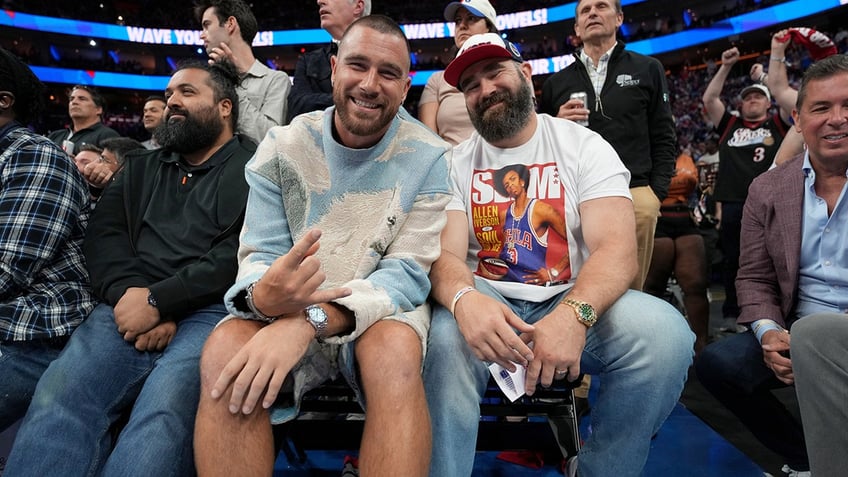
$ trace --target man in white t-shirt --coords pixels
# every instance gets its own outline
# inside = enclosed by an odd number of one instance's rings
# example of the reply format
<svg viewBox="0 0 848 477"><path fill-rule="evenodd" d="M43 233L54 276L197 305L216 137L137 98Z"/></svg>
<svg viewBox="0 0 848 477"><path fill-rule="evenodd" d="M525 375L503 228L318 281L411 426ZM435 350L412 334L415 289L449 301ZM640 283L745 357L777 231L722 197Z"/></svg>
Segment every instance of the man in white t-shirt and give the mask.
<svg viewBox="0 0 848 477"><path fill-rule="evenodd" d="M639 475L647 459L651 439L677 402L692 358L693 335L679 313L666 302L627 288L637 271L634 214L629 189L629 174L613 149L600 135L575 123L534 113L531 71L513 45L493 33L471 37L445 72L445 79L463 92L476 132L454 150L452 177L454 197L448 208L448 223L442 235L442 255L431 268L432 294L437 302L431 325L424 375L433 428L433 448L430 476L466 476L472 471L479 414L479 401L489 377L487 363L497 363L510 370L526 365L525 392L533 395L537 385L549 386L554 379L576 379L582 373L603 375L601 391L593 409L593 431L577 458L569 460L567 474L620 476ZM529 198L562 215L566 234L550 233L554 220L517 220L515 211L512 188L525 187ZM526 168L512 186L504 171L517 164Z"/></svg>

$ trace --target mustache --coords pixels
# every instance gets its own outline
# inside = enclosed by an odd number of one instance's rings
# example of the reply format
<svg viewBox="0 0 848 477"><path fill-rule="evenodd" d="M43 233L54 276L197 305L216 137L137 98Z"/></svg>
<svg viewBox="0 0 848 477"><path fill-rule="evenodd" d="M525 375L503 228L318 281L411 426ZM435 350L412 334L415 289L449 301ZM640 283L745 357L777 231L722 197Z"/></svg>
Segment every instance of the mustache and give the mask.
<svg viewBox="0 0 848 477"><path fill-rule="evenodd" d="M498 91L485 98L479 102L477 109L479 113L483 112L491 106L498 103L509 99L511 94L507 91Z"/></svg>
<svg viewBox="0 0 848 477"><path fill-rule="evenodd" d="M166 120L170 120L173 115L180 115L185 117L189 117L189 113L186 109L180 108L169 108L169 111L167 115Z"/></svg>

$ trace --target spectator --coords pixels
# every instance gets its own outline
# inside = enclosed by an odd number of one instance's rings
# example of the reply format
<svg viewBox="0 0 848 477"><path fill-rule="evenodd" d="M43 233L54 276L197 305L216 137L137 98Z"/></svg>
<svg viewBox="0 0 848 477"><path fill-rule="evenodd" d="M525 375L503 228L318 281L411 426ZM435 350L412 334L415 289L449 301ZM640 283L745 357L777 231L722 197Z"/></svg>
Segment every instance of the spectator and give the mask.
<svg viewBox="0 0 848 477"><path fill-rule="evenodd" d="M132 151L139 150L145 150L141 143L131 138L118 137L106 139L102 141L103 149L99 155L98 160L86 165L82 170L83 173L90 185L99 189L98 198L102 191L113 179L115 174L123 167L126 155Z"/></svg>
<svg viewBox="0 0 848 477"><path fill-rule="evenodd" d="M631 174L630 185L636 219L638 273L631 284L632 289L641 290L650 267L654 235L660 204L667 196L669 182L673 174L676 155L676 137L663 65L655 59L625 49L625 45L616 40L616 32L624 20L620 0L579 0L576 7L575 31L584 44L575 62L546 80L543 86L540 112L575 121L588 121L588 127L602 135L614 148ZM575 92L586 92L586 102L569 97Z"/></svg>
<svg viewBox="0 0 848 477"><path fill-rule="evenodd" d="M113 184L106 188L87 232L84 247L95 293L102 301L75 332L62 353L42 377L25 420L19 430L4 475L60 476L89 474L107 476L193 475L192 439L199 387L198 364L202 343L225 314L222 295L235 278L238 234L243 218L248 187L244 179L244 166L255 150L253 142L233 135L238 118L237 73L225 65L183 64L171 77L164 95L168 98L168 121L156 134L163 147L150 153L150 160L131 160ZM110 429L122 414L129 414L128 421L115 440Z"/></svg>
<svg viewBox="0 0 848 477"><path fill-rule="evenodd" d="M431 75L426 84L419 103L418 118L441 137L455 146L469 137L474 129L467 111L462 93L445 81L443 72L439 71ZM496 20L496 13L488 0L470 0L463 2L450 2L444 11L445 20L455 23L454 36L454 43L457 50L471 35L485 33L497 33Z"/></svg>
<svg viewBox="0 0 848 477"><path fill-rule="evenodd" d="M105 99L95 88L83 85L75 85L69 94L69 102L68 109L72 124L70 128L53 131L48 136L50 140L61 147L73 158L78 152L83 144L93 144L97 147L103 139L120 136L116 131L104 125L101 121L105 108Z"/></svg>
<svg viewBox="0 0 848 477"><path fill-rule="evenodd" d="M60 353L72 332L95 305L81 248L89 213L88 196L83 178L67 155L51 141L32 132L22 125L40 116L43 108L44 86L23 62L5 49L0 49L0 178L0 329L0 347L2 351L0 372L0 433L25 415L40 375Z"/></svg>
<svg viewBox="0 0 848 477"><path fill-rule="evenodd" d="M238 71L241 80L237 87L239 103L239 121L237 127L237 132L246 136L258 144L271 127L284 124L286 118L287 98L291 85L288 75L284 72L270 69L254 57L251 45L258 29L256 18L248 5L242 0L196 0L194 12L202 27L201 37L209 57L210 64L225 61L232 63Z"/></svg>
<svg viewBox="0 0 848 477"><path fill-rule="evenodd" d="M637 271L634 215L629 189L629 174L612 147L597 134L571 122L535 114L530 63L523 63L515 48L493 33L471 36L445 71L445 80L463 92L476 132L454 150L452 174L453 198L448 207L448 222L442 236L442 253L430 272L434 298L439 304L433 314L424 369L425 385L433 426L432 476L471 475L480 411L479 402L489 376L486 363L493 362L510 370L527 365L525 382L516 384L531 396L538 385L549 386L555 378L574 380L582 373L603 374L603 384L593 412L593 432L576 458L569 460L565 475L639 475L646 460L652 437L673 408L681 392L692 354L693 337L679 313L665 301L627 289ZM554 273L557 283L507 281L504 263L494 257L511 236L498 232L497 211L510 205L497 191L496 172L505 166L521 164L531 171L533 186L527 194L557 210L565 224L567 241L548 231L544 256L526 245L541 234L523 220L507 225L521 241L514 244L511 259L521 268L536 270L540 262L550 267L568 257L568 266ZM515 181L507 189L517 189Z"/></svg>
<svg viewBox="0 0 848 477"><path fill-rule="evenodd" d="M341 372L367 403L360 459L362 475L425 476L430 454L430 428L420 372L429 321L427 272L439 253L439 239L449 195L447 154L450 147L399 108L409 88L409 49L403 31L386 16L367 16L350 25L341 41L338 54L331 59L336 107L299 116L287 127L271 129L246 171L251 190L241 242L238 280L225 297L229 311L244 319L231 319L216 329L205 346L201 367L203 386L195 436L197 468L202 475L270 475L275 460L270 424L295 417L302 394Z"/></svg>
<svg viewBox="0 0 848 477"><path fill-rule="evenodd" d="M725 298L722 311L725 318L724 329L732 331L744 331L735 323L739 313L735 284L740 254L739 246L742 211L751 181L771 166L774 157L789 126L787 122L789 113L781 108L779 114L770 115L771 97L767 87L754 83L741 91L742 105L738 116L728 112L720 97L721 91L733 66L739 60L739 51L735 47L722 52L722 64L703 93L704 107L720 138L719 155L719 166L713 195L717 203L716 214L724 258L723 275Z"/></svg>
<svg viewBox="0 0 848 477"><path fill-rule="evenodd" d="M154 130L164 122L166 111L166 101L164 97L157 95L153 95L146 98L143 110L143 124L144 128L150 135L149 139L141 143L143 147L150 150L159 148L160 146L153 134Z"/></svg>
<svg viewBox="0 0 848 477"><path fill-rule="evenodd" d="M835 55L813 64L805 73L792 114L796 130L801 133L808 147L807 152L754 179L750 188L743 214L740 268L737 279L740 313L739 322L750 325L751 331L723 339L706 348L695 367L701 382L768 447L786 459L789 471L809 476L808 448L819 458L830 453L843 431L838 413L828 413L825 419L839 431L832 433L827 429L813 432L814 440L805 444L801 423L770 393L771 389L793 385L796 374L831 385L843 386L844 382L825 380L832 374L807 367L819 355L836 351L825 342L816 350L809 348L808 335L796 349L794 337L796 328L821 335L813 330L829 323L832 316L845 321L845 296L842 291L848 284L848 265L844 229L848 214L844 198L848 169L848 115L844 109L848 98L848 57ZM811 408L836 400L844 413L844 395L836 395L834 387L814 396L807 394L809 388L801 387L798 392L804 426L821 424L821 414L809 412ZM845 467L830 467L845 459L839 446L839 461L820 461L811 475L842 475Z"/></svg>
<svg viewBox="0 0 848 477"><path fill-rule="evenodd" d="M339 41L349 25L359 18L369 15L371 10L371 0L317 0L321 27L331 35L332 42L325 46L307 53L299 58L297 62L292 86L288 99L288 113L287 122L291 121L295 116L307 112L324 109L333 105L330 59L337 54Z"/></svg>
<svg viewBox="0 0 848 477"><path fill-rule="evenodd" d="M709 332L709 302L707 296L707 264L703 237L692 217L692 210L689 205L690 199L698 188L698 172L691 156L685 151L678 156L675 174L671 180L668 195L660 207L661 216L658 218L651 264L645 286L646 292L659 297L664 297L669 279L673 273L683 292L683 303L686 313L686 318L696 337L695 344L696 355L706 346Z"/></svg>

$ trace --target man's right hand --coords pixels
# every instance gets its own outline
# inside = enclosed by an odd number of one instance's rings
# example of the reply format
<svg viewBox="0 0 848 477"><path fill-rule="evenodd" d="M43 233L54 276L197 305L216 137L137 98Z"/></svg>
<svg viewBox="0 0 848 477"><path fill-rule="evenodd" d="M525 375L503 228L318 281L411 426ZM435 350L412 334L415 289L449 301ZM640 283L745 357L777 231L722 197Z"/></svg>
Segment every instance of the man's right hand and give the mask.
<svg viewBox="0 0 848 477"><path fill-rule="evenodd" d="M725 65L729 67L735 64L739 60L740 54L738 48L734 47L726 50L722 53L722 65L725 66Z"/></svg>
<svg viewBox="0 0 848 477"><path fill-rule="evenodd" d="M770 330L764 333L761 340L762 345L764 360L767 367L773 371L778 380L786 384L790 385L794 383L794 377L791 359L783 354L788 354L790 347L790 334L784 331Z"/></svg>
<svg viewBox="0 0 848 477"><path fill-rule="evenodd" d="M211 397L216 400L225 395L228 388L233 387L228 408L232 414L242 413L246 415L252 413L261 397L262 408L268 409L275 401L286 378L295 365L300 362L315 336L315 329L303 316L302 312L279 319L261 328L238 352L225 367L215 383L211 392Z"/></svg>
<svg viewBox="0 0 848 477"><path fill-rule="evenodd" d="M455 311L456 320L460 331L477 357L485 362L494 362L511 371L515 370L515 363L526 366L533 358L533 352L521 339L515 330L521 333L533 333L534 327L515 315L509 307L482 293L475 291L466 294L457 304Z"/></svg>
<svg viewBox="0 0 848 477"><path fill-rule="evenodd" d="M322 233L318 230L310 230L284 255L275 260L256 285L253 291L253 302L257 309L267 316L276 316L298 312L310 305L318 303L326 303L352 294L350 288L343 287L318 290L327 277L321 269L321 263L315 255L319 248L319 240Z"/></svg>
<svg viewBox="0 0 848 477"><path fill-rule="evenodd" d="M590 110L586 108L582 101L578 99L570 99L562 105L561 105L557 113L557 117L566 119L577 122L578 121L585 121L589 119Z"/></svg>

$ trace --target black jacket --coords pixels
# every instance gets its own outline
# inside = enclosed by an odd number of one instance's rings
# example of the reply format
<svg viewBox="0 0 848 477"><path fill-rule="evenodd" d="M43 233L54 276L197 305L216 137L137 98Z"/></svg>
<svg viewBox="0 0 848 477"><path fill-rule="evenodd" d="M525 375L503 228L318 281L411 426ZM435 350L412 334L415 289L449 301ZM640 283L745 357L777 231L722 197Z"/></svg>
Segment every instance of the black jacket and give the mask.
<svg viewBox="0 0 848 477"><path fill-rule="evenodd" d="M669 102L669 96L664 70L659 61L651 57L625 50L624 44L619 42L611 54L606 79L601 91L601 102L597 101L586 67L579 58L566 68L548 78L543 85L540 111L555 116L560 106L569 100L571 93L581 91L587 92L587 106L590 110L589 127L600 134L612 145L631 174L631 187L649 185L661 201L667 196L668 188L676 163L676 133Z"/></svg>
<svg viewBox="0 0 848 477"><path fill-rule="evenodd" d="M288 101L287 124L297 115L308 112L325 109L333 104L330 60L331 56L336 54L337 46L333 43L302 55L297 61L292 87L289 93Z"/></svg>
<svg viewBox="0 0 848 477"><path fill-rule="evenodd" d="M255 143L237 136L222 147L201 166L187 167L178 154L162 149L130 154L114 182L107 186L92 216L85 238L84 251L95 294L111 306L115 305L129 287L148 287L156 299L161 316L178 320L191 311L216 303L223 303L223 294L235 280L237 269L236 255L248 192L243 169L255 151ZM139 256L139 238L145 220L149 225L147 231L154 229L168 240L173 230L173 219L160 227L154 222L169 209L194 230L200 228L209 239L193 238L201 243L184 244L172 239L163 255L170 256L191 249L170 271L155 270ZM203 204L203 210L185 209L184 204L199 202ZM179 190L179 194L163 195L162 190ZM184 191L177 184L187 185Z"/></svg>

